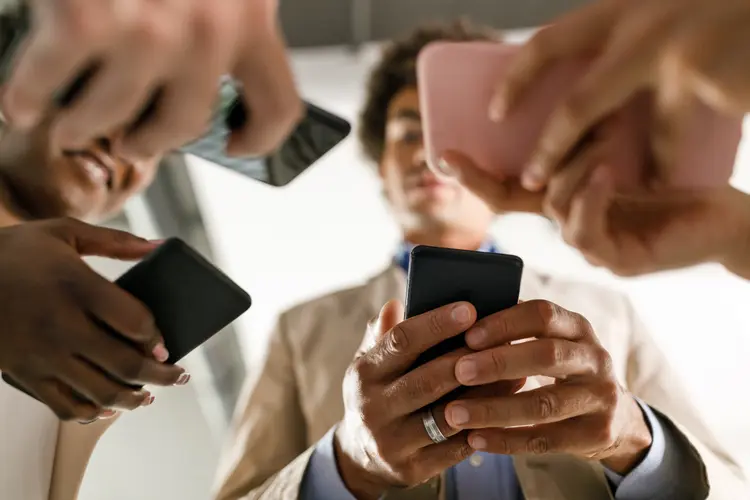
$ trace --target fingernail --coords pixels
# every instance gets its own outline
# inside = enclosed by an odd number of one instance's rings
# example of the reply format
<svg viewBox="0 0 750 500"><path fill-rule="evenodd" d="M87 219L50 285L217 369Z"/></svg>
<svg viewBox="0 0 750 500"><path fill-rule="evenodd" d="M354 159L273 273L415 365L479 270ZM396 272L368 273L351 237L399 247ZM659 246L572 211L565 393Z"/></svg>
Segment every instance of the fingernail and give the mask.
<svg viewBox="0 0 750 500"><path fill-rule="evenodd" d="M191 378L190 374L186 373L182 373L175 384L175 385L179 386L183 386L187 384L190 380Z"/></svg>
<svg viewBox="0 0 750 500"><path fill-rule="evenodd" d="M117 415L117 411L113 410L106 410L100 414L99 419L105 420L113 418Z"/></svg>
<svg viewBox="0 0 750 500"><path fill-rule="evenodd" d="M455 307L452 312L452 317L455 322L462 324L466 323L470 320L471 312L468 306L464 304L462 304Z"/></svg>
<svg viewBox="0 0 750 500"><path fill-rule="evenodd" d="M543 183L539 175L535 172L525 172L522 176L521 182L524 189L534 192L541 190L543 186Z"/></svg>
<svg viewBox="0 0 750 500"><path fill-rule="evenodd" d="M457 378L460 383L470 382L476 378L478 374L478 369L477 365L475 361L470 359L459 360L456 371L457 371Z"/></svg>
<svg viewBox="0 0 750 500"><path fill-rule="evenodd" d="M89 425L94 423L98 421L99 419L99 417L97 417L90 420L84 421L79 421L79 424L84 425Z"/></svg>
<svg viewBox="0 0 750 500"><path fill-rule="evenodd" d="M464 406L455 405L450 408L449 413L449 417L448 419L454 427L463 425L469 422L470 417L468 411Z"/></svg>
<svg viewBox="0 0 750 500"><path fill-rule="evenodd" d="M151 405L155 401L155 397L152 395L145 399L141 405L141 407L146 407Z"/></svg>
<svg viewBox="0 0 750 500"><path fill-rule="evenodd" d="M442 157L438 162L438 168L443 174L451 177L455 177L458 175L455 169Z"/></svg>
<svg viewBox="0 0 750 500"><path fill-rule="evenodd" d="M169 353L163 343L158 343L154 348L152 352L156 360L160 362L166 362L169 357Z"/></svg>
<svg viewBox="0 0 750 500"><path fill-rule="evenodd" d="M474 435L469 438L469 445L474 449L479 450L483 450L487 448L487 443L486 439L478 435Z"/></svg>
<svg viewBox="0 0 750 500"><path fill-rule="evenodd" d="M465 339L469 347L479 347L484 344L487 337L487 332L483 328L479 327L474 327L466 333Z"/></svg>
<svg viewBox="0 0 750 500"><path fill-rule="evenodd" d="M163 244L168 240L164 239L157 239L153 240L149 240L149 243L156 245L161 245Z"/></svg>

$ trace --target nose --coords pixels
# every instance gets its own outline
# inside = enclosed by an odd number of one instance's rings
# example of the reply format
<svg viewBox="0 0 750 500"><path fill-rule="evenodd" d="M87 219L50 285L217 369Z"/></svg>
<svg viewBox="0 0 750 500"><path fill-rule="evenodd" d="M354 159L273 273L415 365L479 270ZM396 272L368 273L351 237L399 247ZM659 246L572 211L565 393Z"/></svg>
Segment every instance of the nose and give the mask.
<svg viewBox="0 0 750 500"><path fill-rule="evenodd" d="M412 161L415 166L426 166L426 154L424 144L420 143L414 150L413 157Z"/></svg>

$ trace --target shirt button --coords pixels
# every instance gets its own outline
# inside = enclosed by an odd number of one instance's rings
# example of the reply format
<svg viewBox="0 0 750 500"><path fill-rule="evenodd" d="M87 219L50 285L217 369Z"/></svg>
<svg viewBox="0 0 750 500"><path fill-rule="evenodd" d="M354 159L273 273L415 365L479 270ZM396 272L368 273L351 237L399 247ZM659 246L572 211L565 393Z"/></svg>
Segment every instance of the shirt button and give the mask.
<svg viewBox="0 0 750 500"><path fill-rule="evenodd" d="M478 454L475 454L471 456L469 460L470 464L474 467L479 467L482 465L483 461L483 457Z"/></svg>

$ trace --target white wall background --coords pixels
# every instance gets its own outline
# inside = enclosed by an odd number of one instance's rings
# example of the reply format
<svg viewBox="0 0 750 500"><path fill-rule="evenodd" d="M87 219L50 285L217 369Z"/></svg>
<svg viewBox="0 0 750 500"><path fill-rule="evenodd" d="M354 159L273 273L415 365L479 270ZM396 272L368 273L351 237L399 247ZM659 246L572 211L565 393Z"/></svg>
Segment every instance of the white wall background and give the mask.
<svg viewBox="0 0 750 500"><path fill-rule="evenodd" d="M399 237L381 200L378 183L369 166L362 161L354 140L350 140L287 188L277 189L254 183L219 168L195 161L190 168L219 262L254 298L253 308L238 324L247 358L252 363L262 354L267 332L280 311L302 300L364 280L386 264ZM750 374L750 286L712 266L632 280L618 280L601 271L592 270L541 221L529 216L511 216L498 223L496 234L503 246L523 257L527 265L578 278L608 283L628 292L691 390L696 404L721 437L737 448L750 449L750 398L743 384ZM81 497L86 500L206 499L220 444L207 427L190 388L159 393L156 406L125 417L104 439L93 460ZM357 57L340 49L297 53L293 62L305 97L347 118L356 119L365 73L372 58L371 50ZM735 183L750 192L750 140L745 141ZM743 457L750 468L750 456Z"/></svg>

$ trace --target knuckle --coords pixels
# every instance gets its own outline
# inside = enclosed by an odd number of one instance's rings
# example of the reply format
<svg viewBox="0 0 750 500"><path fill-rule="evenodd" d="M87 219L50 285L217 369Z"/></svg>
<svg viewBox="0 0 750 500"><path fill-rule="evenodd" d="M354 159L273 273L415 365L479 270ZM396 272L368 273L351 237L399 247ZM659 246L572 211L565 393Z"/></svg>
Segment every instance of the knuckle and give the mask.
<svg viewBox="0 0 750 500"><path fill-rule="evenodd" d="M507 367L507 361L498 349L494 349L490 352L494 373L497 375L501 375L506 371Z"/></svg>
<svg viewBox="0 0 750 500"><path fill-rule="evenodd" d="M616 407L619 401L621 392L619 385L613 380L605 380L601 385L599 390L601 399L608 413L614 413Z"/></svg>
<svg viewBox="0 0 750 500"><path fill-rule="evenodd" d="M435 312L431 312L428 316L428 326L430 332L434 338L440 338L442 335L444 330L442 321L439 315Z"/></svg>
<svg viewBox="0 0 750 500"><path fill-rule="evenodd" d="M547 438L543 436L538 436L532 438L528 440L527 445L527 452L531 454L544 454L548 452L549 448L549 444Z"/></svg>
<svg viewBox="0 0 750 500"><path fill-rule="evenodd" d="M544 328L549 329L558 319L560 312L560 308L553 303L545 300L535 301L536 312L539 317Z"/></svg>
<svg viewBox="0 0 750 500"><path fill-rule="evenodd" d="M560 405L556 396L549 392L544 391L537 394L531 399L531 413L544 420L557 417L560 413Z"/></svg>
<svg viewBox="0 0 750 500"><path fill-rule="evenodd" d="M69 421L78 420L82 418L82 416L77 415L75 410L73 408L65 407L58 407L54 408L54 412L57 417L62 421L69 422Z"/></svg>
<svg viewBox="0 0 750 500"><path fill-rule="evenodd" d="M399 324L394 327L387 336L385 345L387 351L393 354L401 354L409 351L410 343L409 335L402 325Z"/></svg>
<svg viewBox="0 0 750 500"><path fill-rule="evenodd" d="M96 403L106 408L110 408L114 406L119 403L120 399L120 393L115 390L107 390L103 391L96 395Z"/></svg>
<svg viewBox="0 0 750 500"><path fill-rule="evenodd" d="M573 91L562 106L559 112L558 119L561 127L570 128L574 128L579 127L587 123L591 99L587 94L581 91Z"/></svg>
<svg viewBox="0 0 750 500"><path fill-rule="evenodd" d="M466 443L453 449L449 451L448 455L452 463L453 462L460 462L464 460L473 454L474 450Z"/></svg>
<svg viewBox="0 0 750 500"><path fill-rule="evenodd" d="M540 343L541 348L539 353L540 359L538 360L544 367L554 367L562 365L566 359L566 352L561 343L554 340L548 342Z"/></svg>
<svg viewBox="0 0 750 500"><path fill-rule="evenodd" d="M144 16L139 21L135 27L134 31L140 42L148 46L150 50L160 50L173 47L177 45L181 39L181 31L178 26L178 23L170 22L163 22L163 19L155 17Z"/></svg>
<svg viewBox="0 0 750 500"><path fill-rule="evenodd" d="M597 351L596 358L597 367L598 373L604 374L608 374L612 373L614 369L614 365L613 360L610 354L604 349L602 348Z"/></svg>
<svg viewBox="0 0 750 500"><path fill-rule="evenodd" d="M373 404L371 400L364 397L360 403L359 413L362 423L365 428L371 430L375 429L379 427L379 421L381 420L383 413L383 409L377 405Z"/></svg>
<svg viewBox="0 0 750 500"><path fill-rule="evenodd" d="M414 400L420 400L440 393L442 384L439 380L425 377L423 376L419 376L414 378L413 382L406 385L406 394L409 399Z"/></svg>
<svg viewBox="0 0 750 500"><path fill-rule="evenodd" d="M128 356L120 360L118 369L120 373L118 375L124 378L126 382L135 382L139 381L142 375L144 366L144 360L138 356Z"/></svg>

